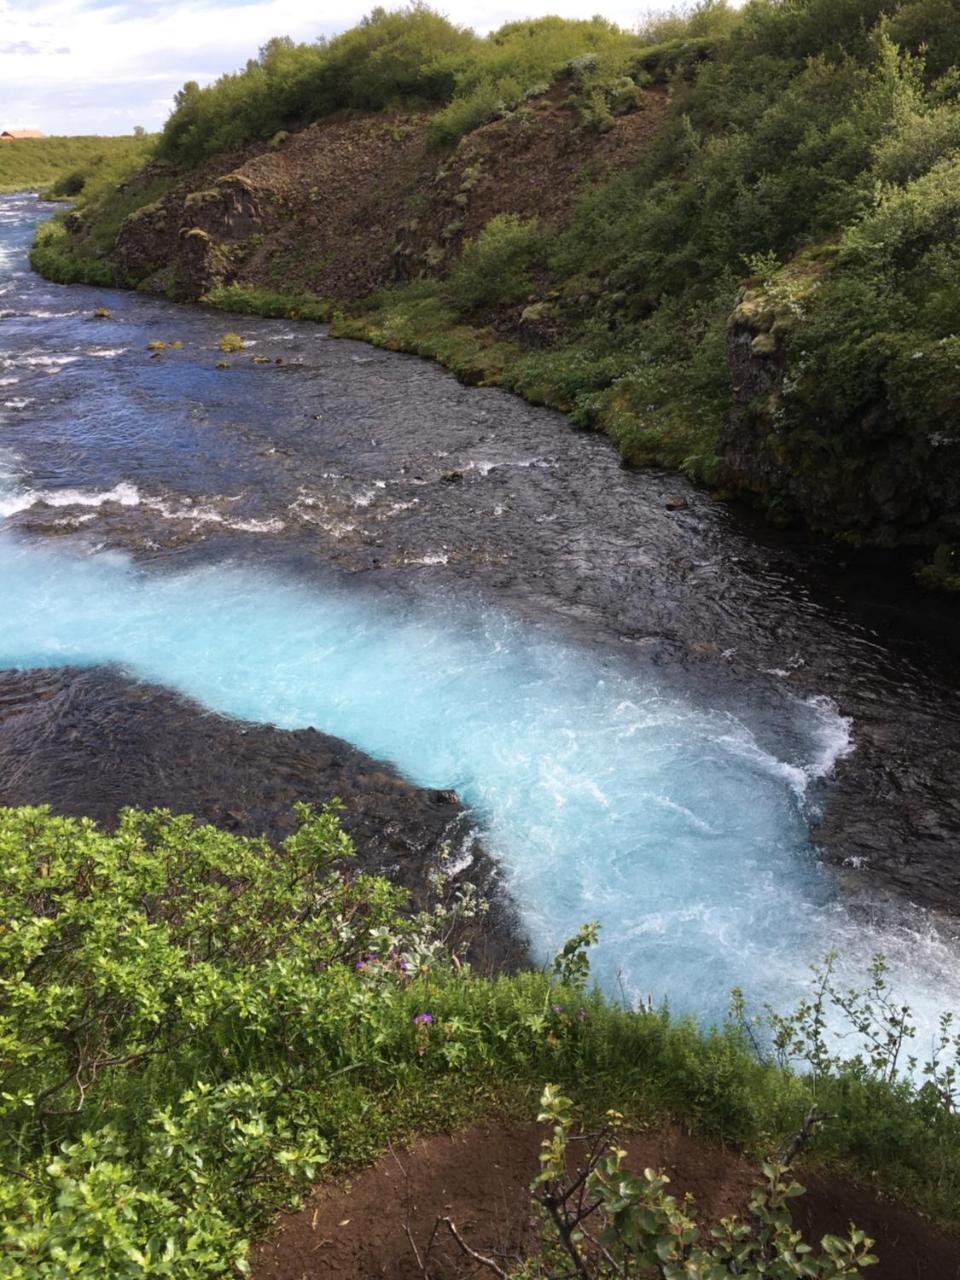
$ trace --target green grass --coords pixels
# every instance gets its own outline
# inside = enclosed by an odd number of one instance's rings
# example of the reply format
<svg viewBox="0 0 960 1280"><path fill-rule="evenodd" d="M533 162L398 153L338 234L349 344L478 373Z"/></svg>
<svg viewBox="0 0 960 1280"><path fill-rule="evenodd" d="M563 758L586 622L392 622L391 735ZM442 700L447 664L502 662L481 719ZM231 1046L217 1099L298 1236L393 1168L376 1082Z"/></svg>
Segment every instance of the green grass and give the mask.
<svg viewBox="0 0 960 1280"><path fill-rule="evenodd" d="M153 141L134 137L58 136L41 139L26 139L0 143L0 192L47 189L74 173L82 179L91 174L110 174L119 168L132 169L143 163L146 151ZM63 194L69 196L78 194L78 184L73 182Z"/></svg>
<svg viewBox="0 0 960 1280"><path fill-rule="evenodd" d="M331 305L323 300L312 295L280 293L240 284L218 287L204 298L204 302L226 312L263 316L270 318L298 319L324 323L331 318L332 311Z"/></svg>
<svg viewBox="0 0 960 1280"><path fill-rule="evenodd" d="M581 988L578 942L554 970L487 979L454 962L440 938L455 919L482 921L482 904L450 893L439 916L409 918L402 890L350 870L352 848L333 813L301 812L301 829L279 849L164 814L127 812L114 836L89 823L26 809L0 811L0 1211L3 1273L20 1277L214 1277L242 1264L248 1238L319 1178L364 1164L412 1134L454 1129L481 1115L532 1116L546 1080L574 1098L587 1123L614 1107L633 1125L670 1117L717 1141L736 1144L757 1157L783 1146L813 1103L834 1117L811 1145L812 1158L845 1168L945 1222L957 1222L960 1199L960 1117L941 1103L933 1086L918 1087L864 1062L840 1063L806 1076L758 1059L739 1023L706 1032L665 1012L633 1012Z"/></svg>

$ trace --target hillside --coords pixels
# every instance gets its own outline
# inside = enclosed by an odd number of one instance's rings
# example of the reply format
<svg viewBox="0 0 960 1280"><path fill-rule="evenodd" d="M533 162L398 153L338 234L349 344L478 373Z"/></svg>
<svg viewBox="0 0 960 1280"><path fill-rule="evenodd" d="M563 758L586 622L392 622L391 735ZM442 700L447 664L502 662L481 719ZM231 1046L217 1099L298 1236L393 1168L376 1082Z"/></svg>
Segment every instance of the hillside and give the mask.
<svg viewBox="0 0 960 1280"><path fill-rule="evenodd" d="M780 522L800 520L854 544L916 547L928 585L960 586L960 441L953 428L960 393L955 243L960 207L960 24L954 0L754 0L739 10L708 0L686 16L661 19L632 36L600 22L512 24L482 42L422 9L373 16L324 47L273 42L249 68L206 89L185 85L152 162L140 174L39 236L33 263L57 279L119 284L235 309L333 319L334 331L438 358L467 380L498 384L572 414L576 424L609 432L631 464L664 464L757 501Z"/></svg>
<svg viewBox="0 0 960 1280"><path fill-rule="evenodd" d="M0 144L0 193L45 189L55 184L64 184L63 196L77 195L81 186L79 179L70 180L75 174L96 171L111 171L118 175L143 162L153 141L142 137L56 136L38 139L21 139Z"/></svg>

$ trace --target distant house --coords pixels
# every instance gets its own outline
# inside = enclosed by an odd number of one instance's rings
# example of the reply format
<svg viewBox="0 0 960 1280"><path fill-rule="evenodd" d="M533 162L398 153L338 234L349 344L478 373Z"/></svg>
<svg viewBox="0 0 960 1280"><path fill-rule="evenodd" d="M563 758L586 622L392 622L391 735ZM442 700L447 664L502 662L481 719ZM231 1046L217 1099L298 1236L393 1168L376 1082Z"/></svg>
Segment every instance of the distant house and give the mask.
<svg viewBox="0 0 960 1280"><path fill-rule="evenodd" d="M5 141L26 139L39 139L47 136L40 131L33 129L28 129L24 130L7 130L0 132L0 139Z"/></svg>

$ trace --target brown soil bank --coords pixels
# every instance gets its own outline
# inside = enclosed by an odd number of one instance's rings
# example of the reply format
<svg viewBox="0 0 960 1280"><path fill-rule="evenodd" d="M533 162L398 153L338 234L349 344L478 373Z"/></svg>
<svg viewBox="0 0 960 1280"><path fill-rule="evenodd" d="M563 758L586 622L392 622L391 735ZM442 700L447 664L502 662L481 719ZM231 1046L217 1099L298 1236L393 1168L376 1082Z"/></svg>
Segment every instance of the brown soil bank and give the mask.
<svg viewBox="0 0 960 1280"><path fill-rule="evenodd" d="M393 281L424 273L439 274L456 259L464 239L478 234L494 214L509 213L560 223L582 191L632 163L653 137L667 99L661 90L646 91L643 110L617 118L610 131L599 135L580 127L568 86L560 85L507 120L492 123L470 133L452 155L439 156L426 148L426 117L418 114L325 120L283 139L277 146L215 160L124 220L113 255L121 279L143 290L194 301L221 285L241 284L291 295L302 292L333 300L356 301ZM162 171L153 166L128 185L129 197L148 190Z"/></svg>
<svg viewBox="0 0 960 1280"><path fill-rule="evenodd" d="M423 1280L407 1231L423 1253L438 1214L452 1218L469 1246L507 1267L530 1252L536 1238L528 1187L535 1173L542 1130L532 1126L513 1128L492 1124L457 1135L419 1140L413 1148L393 1155L351 1181L320 1187L300 1212L282 1219L274 1238L256 1247L251 1254L253 1280ZM875 1280L956 1280L960 1275L960 1240L932 1227L916 1214L879 1197L875 1192L826 1174L799 1174L808 1192L798 1203L795 1220L811 1242L827 1233L844 1233L851 1219L873 1239L880 1263L865 1273ZM756 1168L740 1156L671 1128L628 1140L628 1166L662 1168L670 1175L674 1194L691 1193L709 1220L741 1211L756 1180ZM430 1280L460 1280L489 1273L467 1260L447 1237L431 1251Z"/></svg>

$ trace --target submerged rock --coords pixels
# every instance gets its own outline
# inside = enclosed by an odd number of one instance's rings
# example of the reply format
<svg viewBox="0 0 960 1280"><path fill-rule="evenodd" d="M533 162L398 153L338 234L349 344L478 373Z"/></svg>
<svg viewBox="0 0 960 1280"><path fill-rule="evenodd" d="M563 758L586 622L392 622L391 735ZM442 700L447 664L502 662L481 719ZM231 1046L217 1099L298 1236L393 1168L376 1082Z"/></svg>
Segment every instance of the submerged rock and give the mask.
<svg viewBox="0 0 960 1280"><path fill-rule="evenodd" d="M436 900L430 876L446 858L455 882L473 882L492 903L487 919L467 935L472 959L486 969L519 968L527 953L512 910L500 887L497 866L476 841L470 818L454 792L422 789L405 780L390 766L374 760L339 739L309 729L288 731L218 716L165 689L140 682L108 667L0 671L0 805L49 804L58 815L90 817L110 828L124 806L168 808L243 835L262 835L277 843L295 829L294 804L299 801L320 805L338 796L344 803L343 824L355 842L359 869L384 874L410 890L414 907L427 908Z"/></svg>

